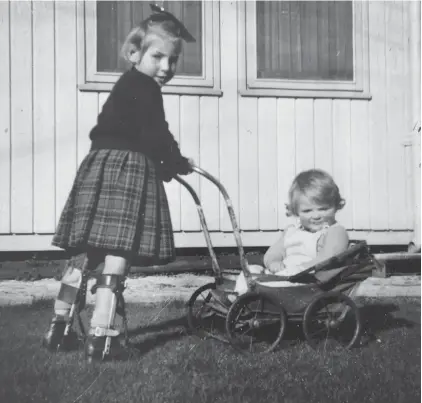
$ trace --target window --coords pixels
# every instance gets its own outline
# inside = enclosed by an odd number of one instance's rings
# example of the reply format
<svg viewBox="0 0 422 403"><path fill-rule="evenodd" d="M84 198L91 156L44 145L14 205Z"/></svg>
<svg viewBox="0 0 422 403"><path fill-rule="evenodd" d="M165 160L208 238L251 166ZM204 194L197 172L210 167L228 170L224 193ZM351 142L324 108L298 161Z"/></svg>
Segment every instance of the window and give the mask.
<svg viewBox="0 0 422 403"><path fill-rule="evenodd" d="M240 41L240 56L242 65L241 95L262 96L324 97L357 98L369 99L368 30L368 2L353 1L248 1L240 4L240 26L244 36L244 42Z"/></svg>
<svg viewBox="0 0 422 403"><path fill-rule="evenodd" d="M99 91L110 90L119 77L129 66L120 55L120 49L127 35L136 24L151 15L150 1L92 1L78 2L78 34L81 51L80 56L80 72L82 77L79 88L83 90L90 90ZM163 87L163 93L200 94L220 95L219 70L219 9L217 1L163 1L158 4L182 20L188 29L197 40L193 43L184 43L183 51L178 62L177 74L170 83Z"/></svg>

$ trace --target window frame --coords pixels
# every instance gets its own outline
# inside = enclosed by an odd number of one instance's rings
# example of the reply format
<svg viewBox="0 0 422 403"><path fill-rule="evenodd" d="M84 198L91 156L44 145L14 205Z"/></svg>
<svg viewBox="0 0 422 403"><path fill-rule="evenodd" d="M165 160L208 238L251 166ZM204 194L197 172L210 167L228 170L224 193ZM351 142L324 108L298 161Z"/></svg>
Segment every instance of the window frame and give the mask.
<svg viewBox="0 0 422 403"><path fill-rule="evenodd" d="M257 47L256 34L257 30L256 15L257 6L256 1L238 2L239 46L239 63L240 67L239 76L239 92L241 96L256 96L314 98L336 98L359 99L371 99L370 88L369 53L369 42L368 23L369 15L368 2L353 0L353 34L354 56L354 81L306 80L274 79L257 79Z"/></svg>
<svg viewBox="0 0 422 403"><path fill-rule="evenodd" d="M202 47L203 51L202 60L203 72L202 76L189 76L177 75L167 84L162 89L162 93L176 94L209 95L222 96L220 80L219 17L219 0L202 0L202 18L203 36L196 40L202 40ZM122 73L104 72L97 71L97 13L96 9L97 1L84 0L77 2L78 64L78 90L83 91L110 91L115 83Z"/></svg>

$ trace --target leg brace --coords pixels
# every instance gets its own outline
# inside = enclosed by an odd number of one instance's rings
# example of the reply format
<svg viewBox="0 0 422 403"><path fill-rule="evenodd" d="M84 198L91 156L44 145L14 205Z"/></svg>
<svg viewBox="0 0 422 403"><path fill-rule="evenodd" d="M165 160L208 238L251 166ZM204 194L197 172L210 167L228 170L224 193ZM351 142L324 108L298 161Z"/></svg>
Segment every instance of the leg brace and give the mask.
<svg viewBox="0 0 422 403"><path fill-rule="evenodd" d="M125 310L125 304L123 296L125 285L126 276L111 274L102 274L98 279L96 284L92 287L91 292L93 293L97 293L96 308L97 313L94 313L92 327L90 333L96 337L106 337L103 353L103 357L110 353L111 337L117 337L120 332L115 327L115 319L116 313L122 317L125 337L125 341L127 342L127 320ZM108 310L106 324L104 321L103 316L104 312L101 312L101 305L106 306ZM101 320L101 325L94 322ZM94 318L96 314L98 316Z"/></svg>
<svg viewBox="0 0 422 403"><path fill-rule="evenodd" d="M61 285L57 299L57 300L62 301L72 306L71 311L76 305L82 310L85 305L86 290L88 277L88 272L81 270L77 268L69 267L65 273L61 281ZM71 313L68 315L71 316Z"/></svg>
<svg viewBox="0 0 422 403"><path fill-rule="evenodd" d="M61 281L61 285L55 305L55 310L61 306L60 302L64 303L63 305L69 309L68 317L66 321L66 327L64 333L64 338L68 335L71 328L72 327L75 314L77 315L79 323L80 330L84 336L86 332L79 314L86 307L87 284L91 272L96 269L101 260L98 256L93 257L89 257L85 254L76 256L71 259Z"/></svg>
<svg viewBox="0 0 422 403"><path fill-rule="evenodd" d="M78 317L80 330L85 336L85 330L79 315L81 311L85 308L86 302L87 283L89 275L88 271L70 267L65 274L61 283L61 287L57 299L58 301L62 301L71 306L66 322L66 326L64 332L64 338L68 335L73 324L75 313Z"/></svg>
<svg viewBox="0 0 422 403"><path fill-rule="evenodd" d="M99 276L96 284L92 287L91 291L93 294L97 293L96 309L101 308L99 305L104 304L109 306L109 310L107 313L107 323L104 322L105 328L96 325L96 336L105 336L108 331L114 329L114 325L116 313L122 317L125 321L125 307L123 295L125 284L126 276L122 275L108 274L104 274ZM109 291L100 296L98 290L105 290Z"/></svg>

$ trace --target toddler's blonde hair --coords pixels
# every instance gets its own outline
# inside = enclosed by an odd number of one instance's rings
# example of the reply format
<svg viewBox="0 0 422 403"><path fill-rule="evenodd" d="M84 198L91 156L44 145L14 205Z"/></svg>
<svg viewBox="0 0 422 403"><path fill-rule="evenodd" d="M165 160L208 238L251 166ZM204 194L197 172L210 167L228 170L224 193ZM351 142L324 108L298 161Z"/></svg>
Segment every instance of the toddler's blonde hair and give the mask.
<svg viewBox="0 0 422 403"><path fill-rule="evenodd" d="M293 215L298 216L298 204L300 196L307 196L310 200L319 204L326 204L339 210L343 208L345 204L345 200L341 197L339 189L332 176L323 170L315 169L304 171L297 175L292 183L288 193L289 202L286 206L287 214L289 216Z"/></svg>

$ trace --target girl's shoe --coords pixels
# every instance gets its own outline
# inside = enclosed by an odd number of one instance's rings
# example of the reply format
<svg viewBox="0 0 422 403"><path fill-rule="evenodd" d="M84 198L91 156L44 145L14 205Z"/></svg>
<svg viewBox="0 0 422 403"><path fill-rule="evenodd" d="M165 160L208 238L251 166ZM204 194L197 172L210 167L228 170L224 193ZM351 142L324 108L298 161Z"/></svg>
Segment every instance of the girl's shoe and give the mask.
<svg viewBox="0 0 422 403"><path fill-rule="evenodd" d="M102 336L98 337L93 335L89 335L86 340L84 345L85 357L89 363L95 360L104 360L104 349L106 340L106 336Z"/></svg>
<svg viewBox="0 0 422 403"><path fill-rule="evenodd" d="M110 342L109 349L105 353L105 348L107 340L107 336L97 336L90 334L87 338L85 342L85 348L84 346L86 360L90 363L94 361L104 361L113 359L122 360L128 359L130 355L130 351L121 344L118 336L109 336Z"/></svg>
<svg viewBox="0 0 422 403"><path fill-rule="evenodd" d="M55 316L52 320L49 328L47 332L43 338L42 345L49 350L54 352L61 351L68 351L78 349L79 345L79 340L77 335L74 330L70 329L68 335L64 336L64 332L66 327L66 321L63 317L59 316Z"/></svg>

